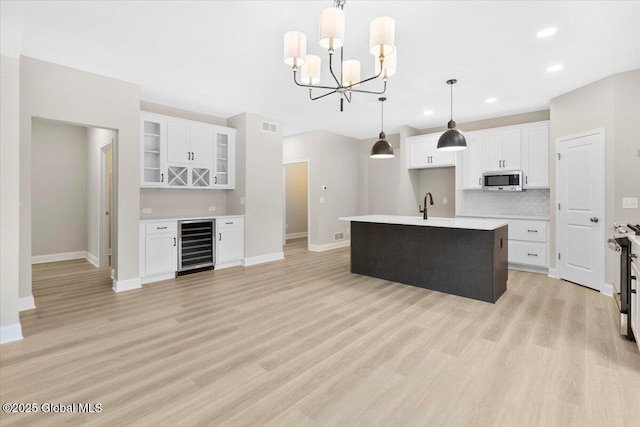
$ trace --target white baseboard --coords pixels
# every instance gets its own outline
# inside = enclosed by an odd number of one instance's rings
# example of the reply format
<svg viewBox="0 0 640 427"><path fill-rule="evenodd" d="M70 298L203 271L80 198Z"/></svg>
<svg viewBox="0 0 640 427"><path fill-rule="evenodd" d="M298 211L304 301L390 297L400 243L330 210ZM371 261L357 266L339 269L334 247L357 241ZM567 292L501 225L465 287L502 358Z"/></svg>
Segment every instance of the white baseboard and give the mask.
<svg viewBox="0 0 640 427"><path fill-rule="evenodd" d="M321 252L334 249L350 246L350 240L346 240L348 241L340 241L328 244L320 245L314 245L310 244L308 248L310 252L311 251L316 252Z"/></svg>
<svg viewBox="0 0 640 427"><path fill-rule="evenodd" d="M88 252L86 252L86 259L97 268L99 268L99 258L95 255Z"/></svg>
<svg viewBox="0 0 640 427"><path fill-rule="evenodd" d="M117 293L131 290L141 288L141 282L140 278L134 278L130 279L118 280L113 279L113 285L112 289Z"/></svg>
<svg viewBox="0 0 640 427"><path fill-rule="evenodd" d="M250 266L269 262L276 261L284 259L284 252L276 252L274 253L246 258L242 262L242 266Z"/></svg>
<svg viewBox="0 0 640 427"><path fill-rule="evenodd" d="M73 252L50 254L44 255L32 256L32 264L36 264L69 260L87 258L87 251L79 251L77 252Z"/></svg>
<svg viewBox="0 0 640 427"><path fill-rule="evenodd" d="M286 238L287 240L299 238L308 237L308 232L300 232L296 233L291 233L286 235Z"/></svg>
<svg viewBox="0 0 640 427"><path fill-rule="evenodd" d="M600 291L602 294L611 297L613 297L615 290L614 286L612 284L606 283L601 287Z"/></svg>
<svg viewBox="0 0 640 427"><path fill-rule="evenodd" d="M18 309L20 312L23 311L34 309L36 308L34 298L33 296L29 296L27 297L23 297L18 299Z"/></svg>
<svg viewBox="0 0 640 427"><path fill-rule="evenodd" d="M532 266L520 264L514 264L510 263L509 262L508 267L510 269L529 272L543 274L548 275L548 269L545 267Z"/></svg>
<svg viewBox="0 0 640 427"><path fill-rule="evenodd" d="M552 278L558 279L557 270L554 268L549 268L548 271L548 276Z"/></svg>
<svg viewBox="0 0 640 427"><path fill-rule="evenodd" d="M158 275L143 277L140 278L140 283L142 284L146 284L164 280L167 280L175 278L175 272L171 272L173 273L167 273Z"/></svg>
<svg viewBox="0 0 640 427"><path fill-rule="evenodd" d="M0 344L3 344L23 339L23 338L20 322L0 327Z"/></svg>
<svg viewBox="0 0 640 427"><path fill-rule="evenodd" d="M215 270L219 270L231 267L243 265L242 264L240 260L236 260L238 261L227 262L229 263L216 264L215 266Z"/></svg>

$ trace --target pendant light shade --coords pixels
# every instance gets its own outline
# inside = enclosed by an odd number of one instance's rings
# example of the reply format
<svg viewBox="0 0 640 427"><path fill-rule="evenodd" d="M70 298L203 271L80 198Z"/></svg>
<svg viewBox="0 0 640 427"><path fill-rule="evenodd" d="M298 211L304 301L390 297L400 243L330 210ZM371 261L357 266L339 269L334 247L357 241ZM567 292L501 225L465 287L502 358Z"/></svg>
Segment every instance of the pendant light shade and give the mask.
<svg viewBox="0 0 640 427"><path fill-rule="evenodd" d="M448 124L448 130L442 134L438 141L437 150L442 151L459 151L467 148L466 140L464 136L460 131L456 129L456 124L452 117L452 110L453 106L452 92L453 84L457 83L457 79L451 79L446 82L451 86L451 118Z"/></svg>
<svg viewBox="0 0 640 427"><path fill-rule="evenodd" d="M371 158L381 159L394 157L394 152L393 148L390 143L385 140L386 136L383 130L383 102L387 100L384 96L378 99L381 103L382 119L381 131L379 135L379 139L372 147L370 155Z"/></svg>

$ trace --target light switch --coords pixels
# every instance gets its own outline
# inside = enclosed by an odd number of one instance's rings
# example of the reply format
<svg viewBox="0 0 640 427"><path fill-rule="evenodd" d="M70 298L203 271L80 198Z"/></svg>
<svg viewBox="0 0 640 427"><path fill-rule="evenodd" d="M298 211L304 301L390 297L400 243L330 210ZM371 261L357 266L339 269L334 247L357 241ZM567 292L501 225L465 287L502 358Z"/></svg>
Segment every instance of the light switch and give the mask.
<svg viewBox="0 0 640 427"><path fill-rule="evenodd" d="M442 202L443 204L447 204L448 202L448 201L447 197L443 197L443 201Z"/></svg>
<svg viewBox="0 0 640 427"><path fill-rule="evenodd" d="M152 212L152 208L143 208L142 212L144 213L142 214L151 214Z"/></svg>
<svg viewBox="0 0 640 427"><path fill-rule="evenodd" d="M215 212L216 211L216 207L215 206L211 206L207 209L211 212Z"/></svg>
<svg viewBox="0 0 640 427"><path fill-rule="evenodd" d="M627 209L631 209L638 208L638 198L634 197L632 198L623 198L623 208Z"/></svg>

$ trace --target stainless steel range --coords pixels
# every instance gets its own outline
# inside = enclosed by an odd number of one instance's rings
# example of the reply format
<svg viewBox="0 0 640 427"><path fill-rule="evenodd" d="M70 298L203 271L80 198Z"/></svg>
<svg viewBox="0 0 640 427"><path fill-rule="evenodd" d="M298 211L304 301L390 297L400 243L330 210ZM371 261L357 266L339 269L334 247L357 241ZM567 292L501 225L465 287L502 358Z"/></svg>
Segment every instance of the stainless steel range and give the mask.
<svg viewBox="0 0 640 427"><path fill-rule="evenodd" d="M619 255L619 278L615 286L619 296L616 299L620 312L620 320L621 334L626 336L630 339L635 339L631 327L630 321L632 314L632 309L631 300L632 292L631 283L632 279L631 268L631 260L638 254L632 254L630 242L627 235L640 235L640 225L636 224L630 224L624 225L614 224L614 237L608 241Z"/></svg>

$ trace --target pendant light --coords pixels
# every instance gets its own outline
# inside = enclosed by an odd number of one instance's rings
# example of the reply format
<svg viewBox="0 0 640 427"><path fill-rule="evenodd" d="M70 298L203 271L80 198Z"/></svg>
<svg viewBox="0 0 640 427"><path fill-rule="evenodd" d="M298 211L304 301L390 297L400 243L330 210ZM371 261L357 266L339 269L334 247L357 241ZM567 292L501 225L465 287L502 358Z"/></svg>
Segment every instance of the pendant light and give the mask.
<svg viewBox="0 0 640 427"><path fill-rule="evenodd" d="M438 141L437 150L444 151L455 151L467 149L466 139L460 131L456 129L456 123L452 120L453 98L452 92L453 90L453 85L458 81L455 79L449 79L446 83L451 86L451 118L448 124L448 130L442 134Z"/></svg>
<svg viewBox="0 0 640 427"><path fill-rule="evenodd" d="M383 130L383 124L384 118L383 111L383 103L388 98L382 97L378 99L381 103L381 109L382 113L381 120L381 131L379 135L379 140L372 146L370 156L372 158L380 159L387 158L394 158L394 152L393 148L390 143L385 140L386 136Z"/></svg>

